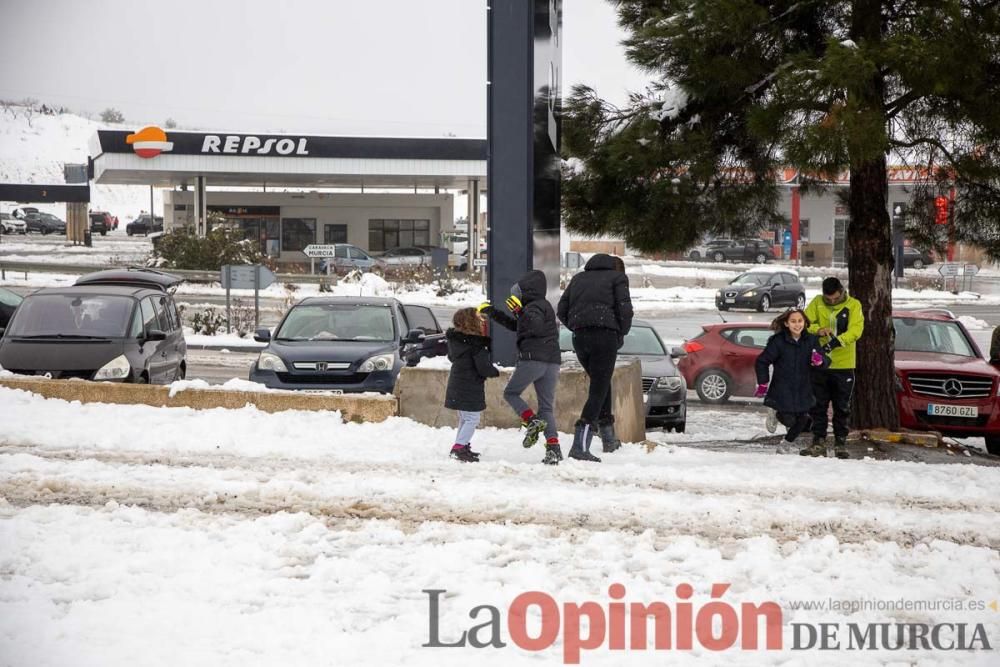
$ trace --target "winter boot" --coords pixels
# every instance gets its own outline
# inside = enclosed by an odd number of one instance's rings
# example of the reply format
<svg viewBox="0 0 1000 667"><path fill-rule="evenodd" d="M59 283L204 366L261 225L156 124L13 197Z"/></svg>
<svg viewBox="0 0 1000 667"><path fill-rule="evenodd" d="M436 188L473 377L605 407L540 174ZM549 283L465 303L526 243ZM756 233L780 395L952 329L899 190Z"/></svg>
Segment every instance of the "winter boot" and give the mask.
<svg viewBox="0 0 1000 667"><path fill-rule="evenodd" d="M621 442L616 436L614 428L614 419L613 417L598 423L598 434L602 442L602 448L604 453L612 453L621 447Z"/></svg>
<svg viewBox="0 0 1000 667"><path fill-rule="evenodd" d="M464 446L468 453L478 461L480 457L480 453L472 450L471 447L471 442Z"/></svg>
<svg viewBox="0 0 1000 667"><path fill-rule="evenodd" d="M521 427L525 428L525 434L522 443L523 447L530 448L538 441L539 437L544 431L548 423L531 412L527 412L522 415Z"/></svg>
<svg viewBox="0 0 1000 667"><path fill-rule="evenodd" d="M837 459L848 459L850 455L847 449L846 437L835 437L834 453Z"/></svg>
<svg viewBox="0 0 1000 667"><path fill-rule="evenodd" d="M478 456L473 453L468 445L455 444L450 452L450 456L455 459L462 462L478 462L479 460Z"/></svg>
<svg viewBox="0 0 1000 667"><path fill-rule="evenodd" d="M813 435L812 445L799 451L800 455L816 457L824 456L826 453L825 438Z"/></svg>
<svg viewBox="0 0 1000 667"><path fill-rule="evenodd" d="M552 438L547 440L545 447L546 451L542 463L548 465L557 465L563 458L560 445L557 438Z"/></svg>
<svg viewBox="0 0 1000 667"><path fill-rule="evenodd" d="M768 433L775 433L777 428L778 423L777 414L776 410L771 408L767 408L766 418L765 423L765 427Z"/></svg>
<svg viewBox="0 0 1000 667"><path fill-rule="evenodd" d="M602 460L589 452L590 446L594 433L592 424L579 419L575 426L573 443L570 451L568 454L569 458L584 461L599 462Z"/></svg>

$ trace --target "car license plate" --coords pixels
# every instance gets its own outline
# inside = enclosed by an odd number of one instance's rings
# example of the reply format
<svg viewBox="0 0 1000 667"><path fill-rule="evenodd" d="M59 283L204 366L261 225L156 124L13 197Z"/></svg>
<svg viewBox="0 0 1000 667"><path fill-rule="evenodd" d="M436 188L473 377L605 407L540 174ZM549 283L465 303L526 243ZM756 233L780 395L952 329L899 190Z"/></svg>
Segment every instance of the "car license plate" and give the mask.
<svg viewBox="0 0 1000 667"><path fill-rule="evenodd" d="M969 418L974 418L978 417L978 406L963 406L932 404L927 405L927 415L939 416Z"/></svg>
<svg viewBox="0 0 1000 667"><path fill-rule="evenodd" d="M335 389L319 390L321 389L306 389L300 391L307 394L330 395L343 395L343 390Z"/></svg>
<svg viewBox="0 0 1000 667"><path fill-rule="evenodd" d="M725 303L735 303L737 299L733 298L726 298L725 301Z"/></svg>

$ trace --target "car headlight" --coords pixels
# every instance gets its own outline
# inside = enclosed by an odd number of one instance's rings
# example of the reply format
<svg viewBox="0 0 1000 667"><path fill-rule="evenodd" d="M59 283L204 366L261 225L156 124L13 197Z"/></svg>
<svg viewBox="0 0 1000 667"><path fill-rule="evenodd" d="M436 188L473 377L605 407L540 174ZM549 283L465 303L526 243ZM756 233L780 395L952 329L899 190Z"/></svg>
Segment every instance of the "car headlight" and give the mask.
<svg viewBox="0 0 1000 667"><path fill-rule="evenodd" d="M682 378L673 376L664 376L659 378L655 384L655 387L659 389L663 389L671 391L675 391L681 388L683 382Z"/></svg>
<svg viewBox="0 0 1000 667"><path fill-rule="evenodd" d="M130 365L125 355L120 355L106 364L97 371L93 380L109 380L122 379L128 376L131 370Z"/></svg>
<svg viewBox="0 0 1000 667"><path fill-rule="evenodd" d="M755 290L751 290L749 291L744 293L743 296L748 297L752 297L756 296L757 292Z"/></svg>
<svg viewBox="0 0 1000 667"><path fill-rule="evenodd" d="M278 355L265 351L260 353L257 363L258 370L268 370L276 372L287 372L287 368L282 359Z"/></svg>
<svg viewBox="0 0 1000 667"><path fill-rule="evenodd" d="M384 371L392 368L396 357L392 353L373 356L363 362L357 372L368 373L378 371Z"/></svg>

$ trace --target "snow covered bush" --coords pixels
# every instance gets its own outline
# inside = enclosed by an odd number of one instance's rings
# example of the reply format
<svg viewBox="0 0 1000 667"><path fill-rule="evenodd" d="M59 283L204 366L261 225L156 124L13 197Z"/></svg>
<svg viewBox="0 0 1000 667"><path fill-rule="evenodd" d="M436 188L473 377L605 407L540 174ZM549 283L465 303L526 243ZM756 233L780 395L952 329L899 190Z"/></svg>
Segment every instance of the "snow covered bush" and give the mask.
<svg viewBox="0 0 1000 667"><path fill-rule="evenodd" d="M258 243L244 238L241 230L218 227L213 229L203 238L199 237L191 230L186 228L165 233L154 246L152 253L153 261L166 268L204 270L218 270L224 265L257 264L262 263L265 259Z"/></svg>

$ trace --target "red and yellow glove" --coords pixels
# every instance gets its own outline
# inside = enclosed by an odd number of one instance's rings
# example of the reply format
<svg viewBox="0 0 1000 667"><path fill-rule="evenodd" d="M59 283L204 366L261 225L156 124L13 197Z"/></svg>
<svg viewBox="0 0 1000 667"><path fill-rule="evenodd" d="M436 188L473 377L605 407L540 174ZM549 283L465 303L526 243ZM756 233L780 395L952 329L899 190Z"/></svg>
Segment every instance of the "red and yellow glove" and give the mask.
<svg viewBox="0 0 1000 667"><path fill-rule="evenodd" d="M518 297L514 295L510 295L506 300L506 304L510 311L517 315L521 314L522 308L522 303Z"/></svg>

